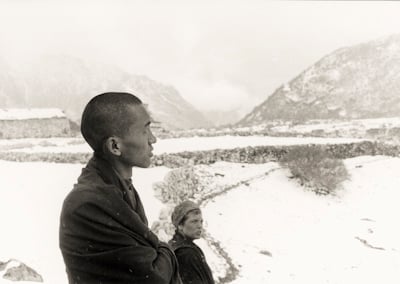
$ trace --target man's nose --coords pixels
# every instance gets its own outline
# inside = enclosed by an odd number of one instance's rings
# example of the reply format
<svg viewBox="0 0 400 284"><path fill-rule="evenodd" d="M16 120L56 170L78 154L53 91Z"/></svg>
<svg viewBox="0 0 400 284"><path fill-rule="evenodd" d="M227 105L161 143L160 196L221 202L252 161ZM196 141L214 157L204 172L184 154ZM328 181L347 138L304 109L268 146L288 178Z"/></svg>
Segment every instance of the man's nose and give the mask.
<svg viewBox="0 0 400 284"><path fill-rule="evenodd" d="M157 139L152 132L151 130L150 133L150 139L149 140L150 144L153 144L157 142Z"/></svg>

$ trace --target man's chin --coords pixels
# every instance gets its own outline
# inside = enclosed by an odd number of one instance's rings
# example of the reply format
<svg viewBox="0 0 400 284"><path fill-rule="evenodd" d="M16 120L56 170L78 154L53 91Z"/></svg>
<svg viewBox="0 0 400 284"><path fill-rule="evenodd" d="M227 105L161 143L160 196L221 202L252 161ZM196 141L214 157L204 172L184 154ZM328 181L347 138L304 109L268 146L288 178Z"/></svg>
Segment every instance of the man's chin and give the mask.
<svg viewBox="0 0 400 284"><path fill-rule="evenodd" d="M134 167L143 168L147 168L151 165L151 161L149 160L148 162L144 162L139 164L134 165Z"/></svg>

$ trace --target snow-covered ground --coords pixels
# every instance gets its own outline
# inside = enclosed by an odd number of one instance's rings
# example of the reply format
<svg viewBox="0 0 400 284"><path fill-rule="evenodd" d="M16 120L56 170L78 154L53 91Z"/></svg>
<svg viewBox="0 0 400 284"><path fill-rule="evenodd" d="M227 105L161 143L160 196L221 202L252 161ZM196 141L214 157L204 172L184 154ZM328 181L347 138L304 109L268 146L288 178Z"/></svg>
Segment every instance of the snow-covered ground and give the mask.
<svg viewBox="0 0 400 284"><path fill-rule="evenodd" d="M400 210L398 204L400 193L398 186L400 179L399 171L400 158L378 157L359 157L344 161L352 177L336 197L325 197L306 192L293 181L288 181L288 173L284 170L275 171L247 186L243 185L222 196L216 198L203 209L205 218L208 222L208 231L218 239L240 269L240 276L232 283L380 283L384 278L385 283L400 283L400 230L396 225ZM274 163L259 165L268 169Z"/></svg>
<svg viewBox="0 0 400 284"><path fill-rule="evenodd" d="M154 154L171 153L175 153L185 151L193 151L217 149L232 149L238 147L269 145L269 146L280 145L322 144L338 144L362 141L362 139L348 138L329 138L307 137L303 138L299 137L279 137L257 136L228 136L179 138L167 139L159 139L154 146ZM33 153L37 152L56 153L64 152L65 153L90 153L92 151L82 138L48 138L44 139L38 138L29 138L25 139L18 139L0 140L0 151L22 152Z"/></svg>
<svg viewBox="0 0 400 284"><path fill-rule="evenodd" d="M277 126L271 128L272 131L281 132L296 132L301 133L310 132L313 130L323 130L327 133L328 132L332 132L336 130L366 129L379 128L383 129L388 128L400 127L400 117L393 117L389 118L362 119L355 119L346 121L324 120L310 120L303 124L293 125L289 123Z"/></svg>
<svg viewBox="0 0 400 284"><path fill-rule="evenodd" d="M232 130L252 133L268 129L273 132L308 133L314 130L324 130L325 133L332 132L336 130L347 130L356 129L363 130L375 128L391 128L400 127L400 117L388 117L384 118L357 119L345 120L335 120L331 119L311 120L295 124L291 121L274 120L253 126L231 128L220 129L221 132Z"/></svg>
<svg viewBox="0 0 400 284"><path fill-rule="evenodd" d="M251 165L221 162L208 166L210 171L223 173L225 178L233 181L253 179L203 204L207 232L220 242L239 270L238 278L232 283L381 283L400 283L400 230L397 226L400 208L397 204L400 199L400 192L397 186L400 182L400 158L377 156L346 159L345 164L351 176L337 196L318 196L302 188L292 179L288 178L288 172L275 163ZM33 268L43 276L45 283L67 284L64 264L58 246L58 233L59 217L62 201L71 188L80 172L82 165L43 163L21 163L0 161L0 211L1 221L0 261L6 261L11 258L18 259ZM163 205L154 195L152 183L162 180L169 169L164 166L146 169L134 169L133 180L142 198L150 222L155 221ZM215 256L203 241L198 242L204 249L216 276L223 274ZM0 283L12 283L1 278L3 270L0 274Z"/></svg>

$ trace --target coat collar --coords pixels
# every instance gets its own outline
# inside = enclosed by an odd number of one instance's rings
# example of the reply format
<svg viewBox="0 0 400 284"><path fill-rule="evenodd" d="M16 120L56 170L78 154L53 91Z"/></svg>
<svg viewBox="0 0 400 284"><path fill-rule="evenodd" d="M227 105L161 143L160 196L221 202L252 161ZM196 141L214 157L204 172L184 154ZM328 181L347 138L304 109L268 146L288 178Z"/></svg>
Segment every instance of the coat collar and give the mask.
<svg viewBox="0 0 400 284"><path fill-rule="evenodd" d="M193 240L186 237L181 233L177 230L176 230L174 235L170 242L169 243L172 247L175 250L179 248L186 247L191 247L195 246Z"/></svg>
<svg viewBox="0 0 400 284"><path fill-rule="evenodd" d="M120 176L108 161L98 153L94 153L93 157L90 160L87 165L86 170L89 172L95 172L102 179L104 183L115 186L115 187L120 189L120 193L122 197L130 206L139 215L142 220L144 224L148 225L148 221L145 213L143 205L140 198L135 189L134 190L136 209L134 209L132 202L128 196L127 191L129 190L129 186L126 181L120 177Z"/></svg>
<svg viewBox="0 0 400 284"><path fill-rule="evenodd" d="M123 184L119 177L109 162L100 155L98 153L94 153L93 157L90 160L87 165L88 170L95 170L105 183L114 185L118 187L122 186Z"/></svg>

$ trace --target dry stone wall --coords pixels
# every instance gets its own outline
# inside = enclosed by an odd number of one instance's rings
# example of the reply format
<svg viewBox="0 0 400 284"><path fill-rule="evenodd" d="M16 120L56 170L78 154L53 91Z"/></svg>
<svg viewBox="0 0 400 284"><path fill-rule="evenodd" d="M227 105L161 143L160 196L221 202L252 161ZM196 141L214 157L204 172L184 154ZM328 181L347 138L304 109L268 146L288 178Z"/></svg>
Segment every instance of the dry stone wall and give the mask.
<svg viewBox="0 0 400 284"><path fill-rule="evenodd" d="M153 164L157 166L165 166L173 168L189 165L206 164L211 164L219 161L223 161L241 163L264 163L272 161L277 161L287 153L291 149L292 149L300 146L262 146L228 149L219 149L206 151L184 152L173 154L165 154L154 157ZM363 142L344 144L317 145L313 144L307 145L310 147L320 147L329 152L335 157L342 159L365 155L378 155L399 156L400 152L400 145L389 145L367 141Z"/></svg>
<svg viewBox="0 0 400 284"><path fill-rule="evenodd" d="M228 149L220 149L203 151L185 152L157 155L152 158L152 166L164 166L172 168L202 164L210 164L221 161L240 163L264 163L272 161L277 161L291 149L300 146L295 145L291 146L262 146ZM333 157L343 159L365 155L375 155L400 156L400 145L395 145L366 141L354 143L344 144L318 145L310 144L309 147L320 147L333 154ZM5 160L23 162L37 161L61 163L77 163L86 164L92 155L91 153L34 153L12 152L0 152L0 160Z"/></svg>

